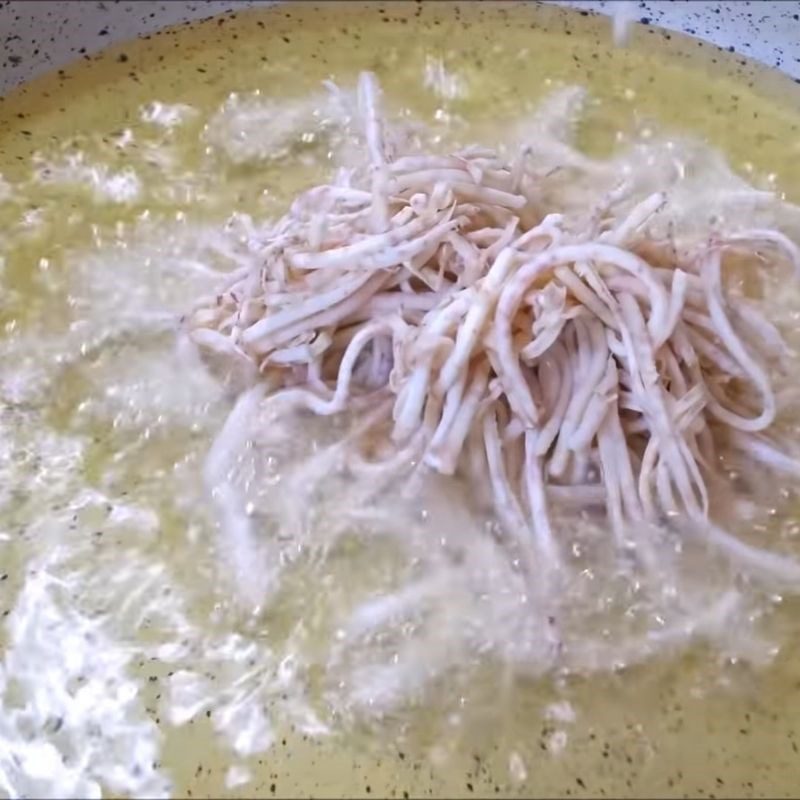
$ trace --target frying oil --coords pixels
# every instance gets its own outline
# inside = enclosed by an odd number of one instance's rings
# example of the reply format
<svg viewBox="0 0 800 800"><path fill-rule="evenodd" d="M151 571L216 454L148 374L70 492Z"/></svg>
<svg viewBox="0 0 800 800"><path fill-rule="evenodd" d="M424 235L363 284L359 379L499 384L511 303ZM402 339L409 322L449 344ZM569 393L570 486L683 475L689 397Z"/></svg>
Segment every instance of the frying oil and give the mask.
<svg viewBox="0 0 800 800"><path fill-rule="evenodd" d="M349 88L363 68L377 72L392 110L410 123L423 120L444 142L492 144L503 127L530 114L544 96L562 84L584 85L590 97L574 133L582 149L597 156L650 131L691 135L721 150L733 168L760 186L800 200L800 97L789 81L694 40L636 24L627 48L613 48L609 21L551 7L502 4L297 3L228 15L124 44L21 87L0 103L0 579L0 793L32 795L320 796L789 795L796 791L800 713L800 634L788 604L771 621L780 650L767 667L723 659L701 647L600 676L520 679L485 664L464 677L447 675L440 696L380 719L364 719L333 709L322 690L313 636L343 581L382 584L381 560L360 564L357 547L323 580L298 568L299 591L280 596L257 616L242 615L232 602L200 477L203 458L232 401L203 370L188 369L170 322L215 283L206 268L230 268L236 259L235 230L244 214L259 219L279 214L299 189L325 180L332 163L323 80ZM265 479L280 483L280 464Z"/></svg>

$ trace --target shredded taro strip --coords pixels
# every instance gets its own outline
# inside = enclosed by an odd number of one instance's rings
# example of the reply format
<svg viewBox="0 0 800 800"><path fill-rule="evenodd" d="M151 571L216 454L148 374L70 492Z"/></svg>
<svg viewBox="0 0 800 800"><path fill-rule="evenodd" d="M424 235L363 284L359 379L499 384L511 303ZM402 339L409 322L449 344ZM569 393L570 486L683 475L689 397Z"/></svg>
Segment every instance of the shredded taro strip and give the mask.
<svg viewBox="0 0 800 800"><path fill-rule="evenodd" d="M786 348L778 331L754 303L727 295L726 266L729 258L800 265L800 249L782 233L767 229L743 230L678 251L645 237L647 223L669 200L657 192L615 219L606 204L590 213L588 229L576 234L559 214L542 214L529 189L537 180L524 159L507 164L490 150L473 148L447 156L389 152L377 79L365 73L358 84L358 104L365 131L364 166L349 173L344 185L315 187L303 193L258 244L259 264L228 279L218 295L200 302L186 321L191 338L204 354L250 366L247 375L270 381L290 404L322 416L391 406L391 414L376 414L375 432L390 445L385 465L398 470L408 459L446 475L463 474L493 495L497 519L522 554L523 568L540 573L558 569L563 559L551 507L592 510L605 506L609 527L621 538L625 527L684 518L692 530L707 530L706 542L743 565L779 578L800 580L800 567L785 557L737 542L710 518L720 452L731 451L778 476L800 477L800 462L784 450L773 432L778 405L770 374ZM351 463L369 469L369 459L355 451Z"/></svg>

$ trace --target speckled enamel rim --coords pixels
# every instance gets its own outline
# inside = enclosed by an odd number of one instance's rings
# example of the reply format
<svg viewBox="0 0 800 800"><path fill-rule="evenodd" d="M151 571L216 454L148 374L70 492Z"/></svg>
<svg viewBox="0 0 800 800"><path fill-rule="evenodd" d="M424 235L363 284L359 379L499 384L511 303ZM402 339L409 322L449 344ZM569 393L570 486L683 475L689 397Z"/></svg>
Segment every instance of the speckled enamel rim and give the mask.
<svg viewBox="0 0 800 800"><path fill-rule="evenodd" d="M138 0L134 2L98 2L87 0L28 2L20 0L0 0L0 94L46 71L60 67L84 54L93 53L111 44L182 22L197 20L234 9L238 10L268 3L255 0L211 0L196 2ZM785 72L800 83L800 2L785 0L778 2L739 0L735 2L705 2L701 0L654 1L628 4L632 18L641 23L683 32L709 41L726 50L741 53ZM618 0L554 0L559 4L608 14Z"/></svg>

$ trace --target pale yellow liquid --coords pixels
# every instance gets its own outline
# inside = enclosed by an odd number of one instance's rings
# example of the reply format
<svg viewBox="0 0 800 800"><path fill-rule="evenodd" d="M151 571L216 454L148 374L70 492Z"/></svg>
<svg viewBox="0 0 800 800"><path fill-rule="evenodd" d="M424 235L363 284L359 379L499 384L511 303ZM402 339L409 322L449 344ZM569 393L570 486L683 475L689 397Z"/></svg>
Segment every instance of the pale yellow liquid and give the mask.
<svg viewBox="0 0 800 800"><path fill-rule="evenodd" d="M276 667L267 652L302 616L318 613L325 597L273 610L249 626L227 609L225 594L215 590L218 565L211 526L181 499L229 405L222 398L184 393L182 410L197 413L197 430L172 423L168 404L161 420L138 421L137 404L157 403L159 388L177 377L167 369L136 380L137 357L165 358L171 345L167 334L148 351L124 347L65 370L46 391L10 392L9 381L49 362L70 320L96 318L118 285L130 292L138 275L176 311L181 308L181 282L147 273L146 256L158 266L172 242L157 237L158 223L174 232L176 253L192 238L179 232L193 223L221 223L233 209L261 216L277 213L299 188L321 180L326 164L294 154L258 169L236 168L205 152L199 129L232 91L286 99L316 91L326 77L350 86L361 69L376 70L392 103L428 120L442 101L420 87L426 58L441 57L469 89L447 109L468 123L452 137L492 144L492 130L527 111L557 82L584 84L595 99L580 130L581 145L594 152L609 152L617 132L645 126L694 134L723 150L735 168L800 199L800 95L791 82L682 38L638 28L627 49L612 49L608 22L548 8L489 5L347 4L290 5L214 20L127 44L23 87L0 103L0 172L11 188L12 199L0 202L1 322L4 326L0 530L0 614L21 619L20 598L43 564L66 585L59 605L105 621L102 654L120 653L137 693L115 724L130 720L157 743L150 767L169 780L174 795L445 796L794 796L800 782L800 632L788 603L772 622L783 647L772 666L721 665L705 649L607 677L503 684L490 672L464 691L463 724L450 726L453 697L384 723L318 737L303 734L281 715L282 694L291 691L270 683ZM30 182L31 156L38 151L51 163L58 152L79 152L114 171L132 167L142 181L142 200L126 205L91 201L88 190ZM231 755L230 734L216 735L212 726L222 689L236 678L252 689L250 699L275 725L273 745L249 758ZM173 662L154 656L154 645L185 642L193 652L180 663L206 673L216 693L210 707L182 726L169 725L165 711ZM140 120L140 107L153 101L188 104L197 114L170 134ZM243 664L230 668L232 631L256 648ZM119 521L107 504L153 510L154 519ZM567 699L576 713L575 720L546 720L547 704ZM246 767L251 778L237 788L225 787L230 765ZM128 401L104 406L103 391L110 385L124 386ZM77 496L89 487L104 495L73 511ZM50 661L66 657L57 643L70 624L63 615ZM117 146L126 128L137 146ZM120 745L120 762L133 758L131 746ZM3 709L27 701L7 695ZM9 632L1 631L0 645L9 647Z"/></svg>

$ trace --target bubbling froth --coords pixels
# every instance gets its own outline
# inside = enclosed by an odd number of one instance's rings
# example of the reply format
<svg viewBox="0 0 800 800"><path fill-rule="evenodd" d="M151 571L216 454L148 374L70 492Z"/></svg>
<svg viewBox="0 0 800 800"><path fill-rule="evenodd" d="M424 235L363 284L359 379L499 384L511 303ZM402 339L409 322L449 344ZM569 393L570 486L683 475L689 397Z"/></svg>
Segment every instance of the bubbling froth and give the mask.
<svg viewBox="0 0 800 800"><path fill-rule="evenodd" d="M254 607L270 601L287 567L307 558L321 565L349 538L389 543L400 555L392 589L356 604L337 630L329 661L355 706L385 709L439 680L453 665L492 656L525 672L610 670L705 637L733 654L732 622L759 616L756 586L794 590L800 582L799 562L727 532L737 519L775 500L764 474L800 475L795 445L782 439L794 353L768 309L777 284L800 271L800 251L790 235L798 211L766 191L755 190L695 144L647 141L605 161L586 157L570 141L584 94L570 87L554 94L521 130L524 139L507 160L494 150L475 145L445 156L421 150L387 123L376 78L365 72L356 91L363 163L340 170L333 182L303 191L277 223L250 225L245 244L251 261L226 276L214 293L198 300L185 320L185 335L240 397L206 460L205 481L220 516L223 545L243 600ZM309 415L328 420L326 443L308 451ZM277 458L284 464L278 491L263 469ZM740 572L753 587L745 592L730 578ZM741 640L740 650L754 656L764 649ZM697 215L698 195L710 205Z"/></svg>

